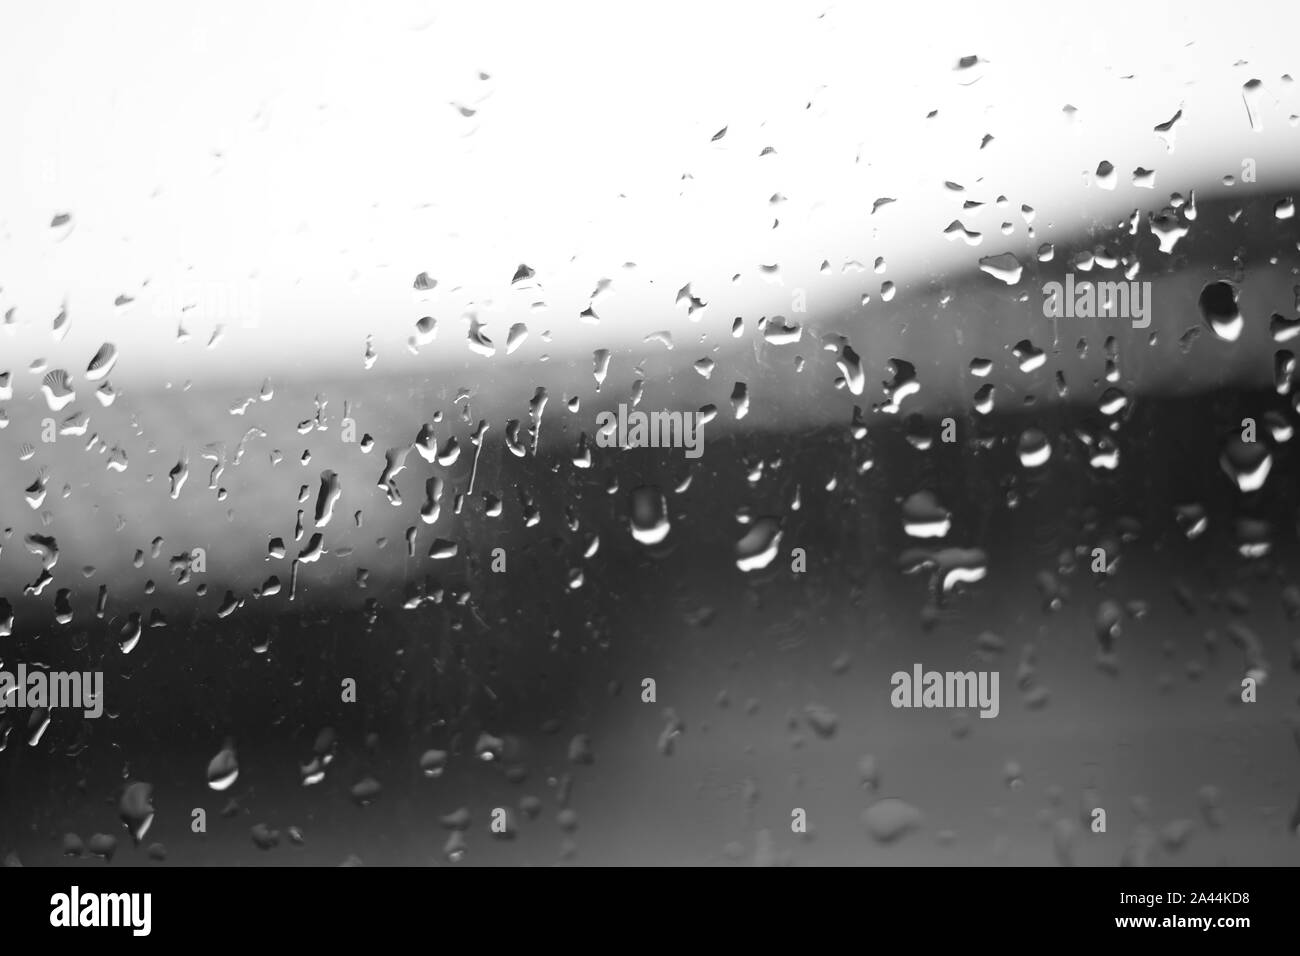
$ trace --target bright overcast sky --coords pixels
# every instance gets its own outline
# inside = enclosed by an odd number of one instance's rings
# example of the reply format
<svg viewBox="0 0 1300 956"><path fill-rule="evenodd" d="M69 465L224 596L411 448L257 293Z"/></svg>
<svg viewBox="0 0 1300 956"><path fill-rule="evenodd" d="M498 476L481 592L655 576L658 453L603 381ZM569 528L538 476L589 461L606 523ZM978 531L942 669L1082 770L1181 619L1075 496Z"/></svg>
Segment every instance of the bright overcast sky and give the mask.
<svg viewBox="0 0 1300 956"><path fill-rule="evenodd" d="M1239 170L1243 156L1257 159L1261 189L1296 149L1298 98L1281 74L1294 67L1294 33L1207 3L1133 4L1111 10L1036 3L935 5L694 3L235 3L35 4L7 10L0 28L0 310L15 310L0 343L0 370L20 371L39 357L77 373L105 339L121 348L117 382L244 377L300 369L359 369L368 333L385 369L408 368L443 353L463 357L470 309L500 346L513 322L554 333L549 345L535 336L516 359L626 345L657 329L687 327L674 296L686 282L705 300L781 313L794 286L809 287L809 312L817 312L817 265L857 259L869 268L855 286L868 285L877 255L898 283L1006 250L1020 252L1113 206L1118 213ZM257 328L230 321L216 348L205 348L220 315L190 312L188 342L178 342L174 301L206 287L257 305ZM970 198L1011 200L967 219L987 237L977 250L941 237L958 207L944 180L963 183ZM438 318L438 338L417 361L404 346L421 314ZM1262 79L1262 133L1250 130L1241 84ZM614 279L596 327L577 321L600 278ZM1084 175L1106 159L1120 172L1118 189L1104 194ZM1183 109L1172 154L1151 129ZM413 302L411 282L423 270L439 283L426 302ZM1155 192L1134 189L1128 176L1137 165L1157 170ZM49 327L66 300L72 331L58 344ZM1025 236L1020 204L1038 210L1038 240ZM536 269L536 285L510 288L519 263ZM784 290L763 279L759 265L781 264ZM71 214L71 233L49 228L56 213ZM969 71L954 68L967 54L983 61ZM898 200L871 216L872 201L888 196ZM113 308L119 294L136 299L130 309ZM1015 220L1015 235L999 234L1002 219Z"/></svg>

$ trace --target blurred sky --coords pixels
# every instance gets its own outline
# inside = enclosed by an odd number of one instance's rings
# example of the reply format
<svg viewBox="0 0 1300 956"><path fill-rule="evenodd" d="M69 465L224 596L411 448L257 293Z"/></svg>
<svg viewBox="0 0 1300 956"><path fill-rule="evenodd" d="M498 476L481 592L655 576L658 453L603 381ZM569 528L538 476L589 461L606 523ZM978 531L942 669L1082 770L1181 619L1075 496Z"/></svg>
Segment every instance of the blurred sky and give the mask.
<svg viewBox="0 0 1300 956"><path fill-rule="evenodd" d="M1292 126L1295 12L1237 13L1216 3L1131 4L1110 12L1020 2L1000 5L683 3L389 3L51 4L8 8L0 28L0 289L0 310L14 310L0 340L0 370L20 370L39 357L78 374L105 339L122 349L115 384L235 379L361 368L366 335L373 334L380 370L415 370L450 354L463 361L470 310L501 349L510 325L523 320L534 334L511 359L524 362L635 343L657 328L724 339L733 314L753 309L786 314L793 288L806 288L810 315L896 282L974 266L980 256L1017 251L1239 171L1244 156L1258 161L1258 189L1280 188L1300 130ZM404 345L422 314L438 318L438 338L415 357ZM694 327L674 299L684 284L712 307ZM1241 85L1260 78L1262 131L1251 131ZM595 327L578 321L600 279L614 280ZM940 235L954 218L986 236L978 248ZM1120 173L1114 192L1089 183L1089 172L1105 159ZM1183 109L1172 153L1152 129ZM424 270L439 283L425 301L413 301L412 279ZM1129 174L1138 165L1156 170L1156 190L1134 189ZM65 301L72 321L66 340L56 343L50 324ZM509 284L521 262L537 271L528 288ZM190 340L177 342L177 312L187 302ZM1020 204L1035 207L1037 238L1028 238ZM70 213L72 232L49 228L55 213ZM783 287L758 271L779 262ZM21 374L19 391L34 391L39 377ZM867 272L842 274L846 260L861 261ZM205 347L217 324L226 332L214 349ZM972 69L955 69L961 56L982 58ZM991 204L963 215L966 198ZM878 197L898 200L871 214Z"/></svg>

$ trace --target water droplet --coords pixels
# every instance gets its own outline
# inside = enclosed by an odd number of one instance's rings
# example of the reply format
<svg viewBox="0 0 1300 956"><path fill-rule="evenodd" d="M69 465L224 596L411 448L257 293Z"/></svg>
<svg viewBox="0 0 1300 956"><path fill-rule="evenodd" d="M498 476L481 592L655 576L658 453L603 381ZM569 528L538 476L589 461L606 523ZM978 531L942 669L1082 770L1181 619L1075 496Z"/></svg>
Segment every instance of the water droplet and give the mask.
<svg viewBox="0 0 1300 956"><path fill-rule="evenodd" d="M736 382L730 397L733 409L734 416L736 420L741 420L748 414L749 406L749 397L746 383L742 382Z"/></svg>
<svg viewBox="0 0 1300 956"><path fill-rule="evenodd" d="M917 808L897 798L885 798L874 803L862 812L862 822L874 839L883 844L890 844L923 825L923 815Z"/></svg>
<svg viewBox="0 0 1300 956"><path fill-rule="evenodd" d="M1109 162L1104 160L1098 164L1095 174L1095 181L1100 188L1107 190L1112 190L1116 187L1117 178L1114 165Z"/></svg>
<svg viewBox="0 0 1300 956"><path fill-rule="evenodd" d="M75 400L75 391L72 386L70 378L65 370L61 369L49 371L42 379L41 389L45 397L50 410L56 412L60 411Z"/></svg>
<svg viewBox="0 0 1300 956"><path fill-rule="evenodd" d="M929 491L919 491L908 497L902 506L904 530L910 536L920 538L941 538L946 536L951 526L950 514Z"/></svg>
<svg viewBox="0 0 1300 956"><path fill-rule="evenodd" d="M594 763L595 758L590 738L587 734L577 734L570 741L568 749L568 757L569 761L576 764L587 765Z"/></svg>
<svg viewBox="0 0 1300 956"><path fill-rule="evenodd" d="M1270 320L1270 333L1276 343L1282 343L1295 338L1300 334L1300 316L1290 318L1274 312Z"/></svg>
<svg viewBox="0 0 1300 956"><path fill-rule="evenodd" d="M250 839L259 850L268 851L277 847L280 842L280 831L270 828L266 823L259 823L250 828Z"/></svg>
<svg viewBox="0 0 1300 956"><path fill-rule="evenodd" d="M593 354L593 372L596 384L596 389L599 392L608 374L611 355L610 351L606 349L597 349Z"/></svg>
<svg viewBox="0 0 1300 956"><path fill-rule="evenodd" d="M116 365L118 354L116 347L111 343L105 342L94 355L87 367L86 378L90 381L97 381L107 376Z"/></svg>
<svg viewBox="0 0 1300 956"><path fill-rule="evenodd" d="M483 332L484 324L479 322L477 318L471 316L471 324L467 336L469 349L476 354L486 357L492 357L496 353L496 348L491 339Z"/></svg>
<svg viewBox="0 0 1300 956"><path fill-rule="evenodd" d="M127 785L119 801L119 815L130 834L136 847L140 844L151 827L155 813L152 803L152 785L141 782L134 782Z"/></svg>
<svg viewBox="0 0 1300 956"><path fill-rule="evenodd" d="M1001 254L983 257L979 261L979 267L983 272L1008 285L1014 286L1020 281L1023 270L1023 266L1014 254L1007 252Z"/></svg>
<svg viewBox="0 0 1300 956"><path fill-rule="evenodd" d="M823 739L828 739L834 736L838 728L838 717L828 708L823 705L814 703L805 706L805 715L809 725L817 736Z"/></svg>
<svg viewBox="0 0 1300 956"><path fill-rule="evenodd" d="M330 523L336 506L342 494L341 482L336 472L327 469L321 473L320 486L315 511L315 524L317 528L324 528Z"/></svg>
<svg viewBox="0 0 1300 956"><path fill-rule="evenodd" d="M1020 370L1025 373L1029 373L1043 366L1046 362L1046 354L1044 350L1036 348L1029 339L1023 339L1013 346L1013 353L1019 361Z"/></svg>
<svg viewBox="0 0 1300 956"><path fill-rule="evenodd" d="M525 324L521 322L512 325L507 335L506 351L507 355L511 354L525 342L529 334L529 330Z"/></svg>
<svg viewBox="0 0 1300 956"><path fill-rule="evenodd" d="M67 212L59 212L53 215L50 225L51 234L55 242L62 242L70 235L75 227L75 223L71 214Z"/></svg>
<svg viewBox="0 0 1300 956"><path fill-rule="evenodd" d="M1051 457L1052 449L1047 435L1041 430L1037 428L1028 428L1021 434L1018 444L1018 453L1021 464L1026 468L1037 468L1046 464Z"/></svg>
<svg viewBox="0 0 1300 956"><path fill-rule="evenodd" d="M116 838L108 834L96 833L87 841L87 848L92 854L101 858L106 862L111 862L117 848L118 842Z"/></svg>
<svg viewBox="0 0 1300 956"><path fill-rule="evenodd" d="M1242 440L1240 436L1233 436L1226 444L1220 458L1220 464L1223 470L1242 492L1252 492L1262 487L1267 479L1272 467L1272 457L1266 445L1259 441L1247 442Z"/></svg>
<svg viewBox="0 0 1300 956"><path fill-rule="evenodd" d="M736 565L743 572L765 569L776 558L782 536L779 519L772 517L761 517L754 520L745 534L736 545Z"/></svg>
<svg viewBox="0 0 1300 956"><path fill-rule="evenodd" d="M1208 523L1205 509L1201 504L1192 503L1176 507L1176 520L1180 528L1189 540L1197 538L1206 530Z"/></svg>
<svg viewBox="0 0 1300 956"><path fill-rule="evenodd" d="M767 321L763 326L764 339L768 344L777 345L797 344L801 339L803 330L801 325L794 321L787 322L783 316L775 316Z"/></svg>
<svg viewBox="0 0 1300 956"><path fill-rule="evenodd" d="M1004 780L1009 789L1020 789L1023 785L1023 772L1018 762L1013 760L1008 760L1005 765L1003 771Z"/></svg>
<svg viewBox="0 0 1300 956"><path fill-rule="evenodd" d="M910 362L897 358L891 358L888 363L888 367L894 379L884 383L884 391L887 401L879 410L888 414L897 414L904 399L919 392L921 387L917 378L915 366Z"/></svg>
<svg viewBox="0 0 1300 956"><path fill-rule="evenodd" d="M1176 126L1182 115L1182 111L1180 108L1170 119L1155 126L1153 130L1164 142L1168 152L1174 151Z"/></svg>
<svg viewBox="0 0 1300 956"><path fill-rule="evenodd" d="M1262 117L1262 91L1263 85L1262 81L1256 78L1252 78L1245 83L1242 88L1242 99L1247 113L1250 129L1255 132L1261 132L1263 128Z"/></svg>
<svg viewBox="0 0 1300 956"><path fill-rule="evenodd" d="M1099 402L1099 409L1102 414L1108 417L1114 417L1128 405L1128 396L1119 388L1111 387L1104 392Z"/></svg>
<svg viewBox="0 0 1300 956"><path fill-rule="evenodd" d="M208 786L215 791L224 791L233 785L239 777L239 771L236 752L233 746L227 745L210 761L207 771Z"/></svg>
<svg viewBox="0 0 1300 956"><path fill-rule="evenodd" d="M958 220L953 220L943 231L943 235L950 241L960 238L969 246L978 246L982 241L982 234L968 229Z"/></svg>
<svg viewBox="0 0 1300 956"><path fill-rule="evenodd" d="M372 776L366 776L351 787L350 794L354 802L363 807L368 806L378 799L382 791L382 785Z"/></svg>
<svg viewBox="0 0 1300 956"><path fill-rule="evenodd" d="M443 774L447 766L448 755L446 751L431 749L422 754L419 763L420 769L423 775L428 778L437 778Z"/></svg>
<svg viewBox="0 0 1300 956"><path fill-rule="evenodd" d="M657 545L666 538L670 530L670 524L665 496L656 486L642 486L632 491L630 498L630 530L635 540L646 545Z"/></svg>
<svg viewBox="0 0 1300 956"><path fill-rule="evenodd" d="M1214 281L1206 285L1202 290L1198 299L1198 305L1204 319L1214 333L1222 340L1232 342L1237 340L1241 333L1244 325L1243 319L1238 309L1238 291L1235 286L1225 281Z"/></svg>

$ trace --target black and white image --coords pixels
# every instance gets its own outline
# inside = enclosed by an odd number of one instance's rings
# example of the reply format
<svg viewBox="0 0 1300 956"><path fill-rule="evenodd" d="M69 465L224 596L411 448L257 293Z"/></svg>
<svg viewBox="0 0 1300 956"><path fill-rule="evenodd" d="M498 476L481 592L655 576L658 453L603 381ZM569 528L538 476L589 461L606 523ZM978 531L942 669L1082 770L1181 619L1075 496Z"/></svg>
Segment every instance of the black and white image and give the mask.
<svg viewBox="0 0 1300 956"><path fill-rule="evenodd" d="M59 3L0 13L0 840L5 866L61 869L64 919L80 912L78 874L205 867L1290 867L1300 862L1300 220L1300 9L1183 2L1124 6L825 3ZM1230 898L1186 917L1251 915Z"/></svg>

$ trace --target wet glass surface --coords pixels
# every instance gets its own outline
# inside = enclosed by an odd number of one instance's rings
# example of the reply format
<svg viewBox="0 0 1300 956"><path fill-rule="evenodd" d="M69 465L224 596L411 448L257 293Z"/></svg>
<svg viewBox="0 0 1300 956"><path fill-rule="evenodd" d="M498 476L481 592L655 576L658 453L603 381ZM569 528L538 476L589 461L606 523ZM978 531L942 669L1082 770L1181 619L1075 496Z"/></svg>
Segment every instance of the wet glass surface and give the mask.
<svg viewBox="0 0 1300 956"><path fill-rule="evenodd" d="M1300 307L1294 12L1269 30L1137 10L1125 30L1079 39L1059 14L1027 7L1008 23L962 8L920 23L918 11L674 5L637 14L591 5L569 13L413 4L309 16L289 5L222 12L41 10L0 39L0 122L16 136L0 165L0 857L21 865L1294 865L1300 824L1300 669L1295 357Z"/></svg>

